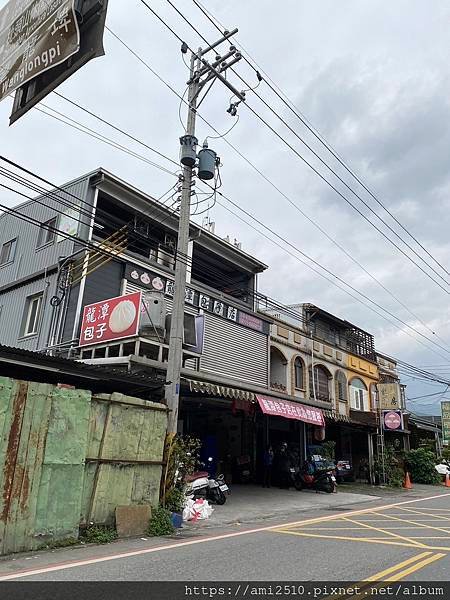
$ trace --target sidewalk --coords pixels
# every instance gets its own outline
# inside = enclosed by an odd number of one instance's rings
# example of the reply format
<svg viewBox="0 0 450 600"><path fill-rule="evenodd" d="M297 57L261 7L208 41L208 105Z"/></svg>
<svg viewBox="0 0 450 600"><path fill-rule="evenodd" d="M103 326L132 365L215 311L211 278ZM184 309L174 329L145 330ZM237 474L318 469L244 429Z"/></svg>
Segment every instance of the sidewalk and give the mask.
<svg viewBox="0 0 450 600"><path fill-rule="evenodd" d="M319 493L309 490L300 491L281 489L275 487L267 489L259 486L234 484L225 504L221 506L214 506L214 511L210 519L193 524L189 523L185 524L188 528L207 527L214 527L239 523L247 523L291 515L301 512L313 510L322 510L332 508L343 508L353 505L378 500L380 496L374 495L371 486L365 486L371 493L360 493L341 491L335 494Z"/></svg>

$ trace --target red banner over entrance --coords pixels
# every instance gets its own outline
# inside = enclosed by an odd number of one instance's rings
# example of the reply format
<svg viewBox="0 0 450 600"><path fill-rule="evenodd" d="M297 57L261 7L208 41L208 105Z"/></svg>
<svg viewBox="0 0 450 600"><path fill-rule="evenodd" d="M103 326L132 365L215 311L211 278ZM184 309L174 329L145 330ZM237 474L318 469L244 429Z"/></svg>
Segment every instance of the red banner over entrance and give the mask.
<svg viewBox="0 0 450 600"><path fill-rule="evenodd" d="M302 404L285 400L260 395L255 395L263 412L263 413L274 416L279 416L291 419L301 420L307 423L323 427L325 424L323 413L320 409L314 407L310 407Z"/></svg>

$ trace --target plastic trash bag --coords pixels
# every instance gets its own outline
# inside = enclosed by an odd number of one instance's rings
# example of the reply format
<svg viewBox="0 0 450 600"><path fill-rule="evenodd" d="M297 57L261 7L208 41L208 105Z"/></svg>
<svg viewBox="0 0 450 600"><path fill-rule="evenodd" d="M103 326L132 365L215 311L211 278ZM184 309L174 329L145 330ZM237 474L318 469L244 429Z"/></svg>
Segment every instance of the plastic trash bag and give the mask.
<svg viewBox="0 0 450 600"><path fill-rule="evenodd" d="M185 503L185 506L183 512L183 520L196 522L197 520L201 520L208 519L211 515L214 509L210 505L208 501L200 498L201 499L193 500L192 498L188 498Z"/></svg>

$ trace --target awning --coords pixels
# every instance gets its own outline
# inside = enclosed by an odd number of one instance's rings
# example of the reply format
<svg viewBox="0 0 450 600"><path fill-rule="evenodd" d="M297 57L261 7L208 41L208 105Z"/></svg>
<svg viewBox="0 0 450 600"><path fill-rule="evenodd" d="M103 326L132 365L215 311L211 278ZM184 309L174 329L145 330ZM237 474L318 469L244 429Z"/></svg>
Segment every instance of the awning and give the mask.
<svg viewBox="0 0 450 600"><path fill-rule="evenodd" d="M237 400L241 400L254 401L255 397L254 393L252 392L211 383L193 380L189 380L189 387L191 391L198 393L206 394L211 396L215 396L229 398Z"/></svg>
<svg viewBox="0 0 450 600"><path fill-rule="evenodd" d="M325 426L324 416L322 410L295 402L260 395L256 395L256 397L263 413L274 416L284 417L290 419L294 419L319 426Z"/></svg>

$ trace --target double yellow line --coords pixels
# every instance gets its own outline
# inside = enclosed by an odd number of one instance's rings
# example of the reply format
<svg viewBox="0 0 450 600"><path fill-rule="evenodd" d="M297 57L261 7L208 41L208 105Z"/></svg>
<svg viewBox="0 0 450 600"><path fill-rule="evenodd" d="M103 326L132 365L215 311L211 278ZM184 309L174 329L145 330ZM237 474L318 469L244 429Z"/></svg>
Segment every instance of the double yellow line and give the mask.
<svg viewBox="0 0 450 600"><path fill-rule="evenodd" d="M409 575L446 556L444 553L435 553L427 551L403 561L380 572L373 575L366 579L361 581L353 586L360 593L343 596L341 598L352 598L352 600L359 600L366 599L372 595L371 590L376 590L383 587L386 584L394 583L403 579Z"/></svg>
<svg viewBox="0 0 450 600"><path fill-rule="evenodd" d="M371 582L396 582L434 562L446 556L446 553L435 553L427 551L401 562L370 577L362 582L360 583Z"/></svg>

